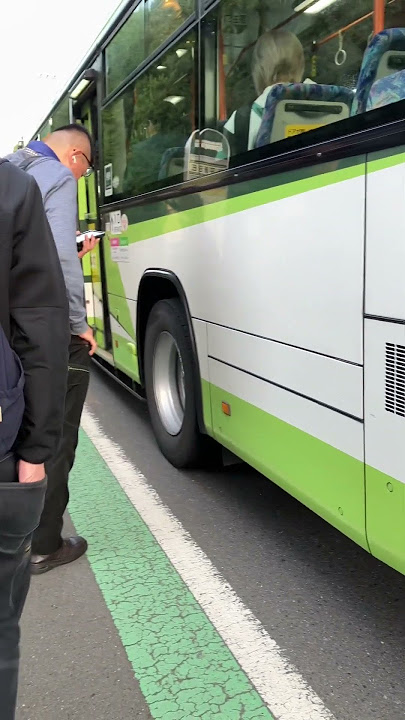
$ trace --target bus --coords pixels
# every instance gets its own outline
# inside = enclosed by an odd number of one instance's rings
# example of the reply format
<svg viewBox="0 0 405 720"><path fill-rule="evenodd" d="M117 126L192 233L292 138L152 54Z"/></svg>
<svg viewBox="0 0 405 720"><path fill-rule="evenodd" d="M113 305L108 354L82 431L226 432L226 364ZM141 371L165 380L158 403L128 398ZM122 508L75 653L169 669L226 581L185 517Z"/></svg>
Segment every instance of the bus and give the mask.
<svg viewBox="0 0 405 720"><path fill-rule="evenodd" d="M82 123L92 132L97 150L97 172L78 183L80 230L104 229L103 241L84 261L89 323L94 329L98 345L97 361L130 389L145 396L159 449L173 465L183 469L211 459L219 446L247 462L377 558L405 574L405 4L404 0L138 0L120 6L34 137L38 139L69 121Z"/></svg>

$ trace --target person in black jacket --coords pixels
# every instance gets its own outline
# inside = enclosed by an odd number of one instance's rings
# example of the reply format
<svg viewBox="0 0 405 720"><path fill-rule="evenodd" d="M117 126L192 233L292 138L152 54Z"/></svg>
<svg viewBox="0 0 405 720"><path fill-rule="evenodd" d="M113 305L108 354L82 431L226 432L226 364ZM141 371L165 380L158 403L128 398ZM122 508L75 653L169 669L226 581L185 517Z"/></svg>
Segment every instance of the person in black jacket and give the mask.
<svg viewBox="0 0 405 720"><path fill-rule="evenodd" d="M54 456L61 438L68 363L69 325L66 291L55 244L45 214L39 189L34 179L8 162L0 162L0 323L11 346L20 359L25 375L24 399L25 411L19 435L11 453L0 459L0 713L2 720L13 720L15 715L19 654L19 621L29 586L30 539L39 522L44 500L46 483L44 463Z"/></svg>
<svg viewBox="0 0 405 720"><path fill-rule="evenodd" d="M64 276L69 305L71 340L69 354L64 426L61 443L58 451L46 466L48 481L44 507L39 525L32 538L31 573L36 574L47 572L61 565L75 561L87 551L87 540L81 536L62 537L63 519L69 498L68 478L74 463L81 417L89 383L91 358L97 346L92 329L87 325L83 274L78 255L76 240L77 202L77 182L82 177L87 177L92 171L93 146L89 133L82 125L74 124L57 129L41 141L31 141L25 149L8 156L9 161L34 177L39 186Z"/></svg>

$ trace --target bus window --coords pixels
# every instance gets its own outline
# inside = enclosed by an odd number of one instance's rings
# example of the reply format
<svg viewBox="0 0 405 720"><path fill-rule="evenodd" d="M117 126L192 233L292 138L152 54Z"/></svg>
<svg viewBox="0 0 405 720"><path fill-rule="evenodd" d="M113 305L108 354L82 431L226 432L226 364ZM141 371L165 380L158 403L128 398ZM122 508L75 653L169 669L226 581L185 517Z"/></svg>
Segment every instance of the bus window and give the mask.
<svg viewBox="0 0 405 720"><path fill-rule="evenodd" d="M255 148L267 101L273 88L277 85L300 84L302 89L281 93L275 101L293 100L295 115L278 118L278 131L273 133L273 121L269 130L268 142L291 136L349 116L363 55L373 31L373 0L331 0L327 3L316 0L293 0L282 4L273 0L260 0L250 11L246 12L246 1L223 0L220 4L205 20L204 38L206 63L205 70L205 125L210 124L223 131L230 143L233 156ZM319 86L335 86L336 90L308 87L314 83ZM212 81L214 75L216 79L215 86Z"/></svg>
<svg viewBox="0 0 405 720"><path fill-rule="evenodd" d="M149 55L156 49L188 19L194 10L194 4L193 0L148 0L145 4L145 34L147 55Z"/></svg>
<svg viewBox="0 0 405 720"><path fill-rule="evenodd" d="M38 133L37 139L43 140L48 134L60 127L69 124L70 120L69 107L69 97L67 94L58 104L52 114L41 127Z"/></svg>
<svg viewBox="0 0 405 720"><path fill-rule="evenodd" d="M142 0L132 13L124 25L115 36L107 47L105 52L106 66L106 91L109 95L145 58L145 38L144 15L144 3Z"/></svg>
<svg viewBox="0 0 405 720"><path fill-rule="evenodd" d="M126 22L107 47L105 55L106 59L106 90L108 95L137 68L140 64L144 60L166 40L190 17L194 8L193 0L141 0Z"/></svg>
<svg viewBox="0 0 405 720"><path fill-rule="evenodd" d="M57 106L52 115L52 129L55 130L59 127L69 124L70 120L69 105L69 97L70 96L66 95Z"/></svg>
<svg viewBox="0 0 405 720"><path fill-rule="evenodd" d="M392 28L405 28L405 6L403 0L394 0L394 2L391 1L386 4L385 13L385 27L389 29Z"/></svg>
<svg viewBox="0 0 405 720"><path fill-rule="evenodd" d="M52 119L50 116L45 123L42 126L39 131L37 139L43 140L51 131L52 133Z"/></svg>
<svg viewBox="0 0 405 720"><path fill-rule="evenodd" d="M187 35L176 45L154 63L152 67L103 110L102 118L105 173L104 194L107 200L137 195L163 185L169 185L183 178L184 145L195 127L196 105L195 76L195 54L196 40L194 32Z"/></svg>

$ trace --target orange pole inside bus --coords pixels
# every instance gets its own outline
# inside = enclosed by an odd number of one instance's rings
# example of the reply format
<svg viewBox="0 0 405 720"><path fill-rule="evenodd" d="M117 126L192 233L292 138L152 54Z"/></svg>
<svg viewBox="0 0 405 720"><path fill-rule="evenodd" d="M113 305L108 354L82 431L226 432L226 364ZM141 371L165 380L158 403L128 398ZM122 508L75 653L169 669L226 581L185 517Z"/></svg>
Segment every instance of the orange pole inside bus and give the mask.
<svg viewBox="0 0 405 720"><path fill-rule="evenodd" d="M219 28L219 40L218 44L219 60L219 106L219 121L227 121L226 95L226 83L224 63L224 42L222 28L222 24L220 21Z"/></svg>
<svg viewBox="0 0 405 720"><path fill-rule="evenodd" d="M374 0L374 35L384 30L385 24L385 0Z"/></svg>

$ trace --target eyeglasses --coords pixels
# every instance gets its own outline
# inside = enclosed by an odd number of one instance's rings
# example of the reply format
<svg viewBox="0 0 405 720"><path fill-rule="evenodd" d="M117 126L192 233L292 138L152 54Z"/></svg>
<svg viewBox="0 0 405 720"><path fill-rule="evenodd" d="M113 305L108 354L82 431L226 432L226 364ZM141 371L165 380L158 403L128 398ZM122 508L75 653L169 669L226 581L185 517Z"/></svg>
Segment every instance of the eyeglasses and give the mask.
<svg viewBox="0 0 405 720"><path fill-rule="evenodd" d="M94 168L91 162L83 151L78 151L79 153L83 155L86 161L87 161L88 167L84 173L83 172L83 177L89 177L94 172Z"/></svg>

